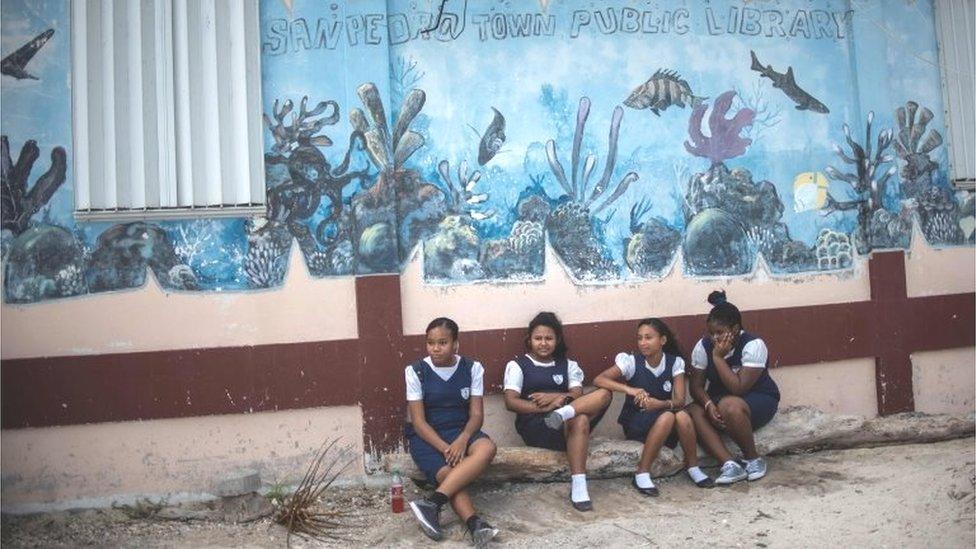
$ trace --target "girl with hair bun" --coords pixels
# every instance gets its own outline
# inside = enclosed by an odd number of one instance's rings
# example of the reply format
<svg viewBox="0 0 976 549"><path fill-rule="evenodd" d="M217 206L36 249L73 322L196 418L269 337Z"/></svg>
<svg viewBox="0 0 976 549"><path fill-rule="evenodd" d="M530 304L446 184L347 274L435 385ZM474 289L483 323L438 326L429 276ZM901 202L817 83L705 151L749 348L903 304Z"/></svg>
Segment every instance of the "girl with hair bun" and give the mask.
<svg viewBox="0 0 976 549"><path fill-rule="evenodd" d="M712 291L707 300L713 305L706 322L708 334L698 341L692 353L691 394L695 402L688 409L703 447L722 464L720 476L714 482L720 485L730 484L747 479L752 482L765 476L767 468L765 461L757 452L753 432L768 423L776 413L780 397L779 389L768 372L768 349L761 338L744 330L740 312L737 307L728 301L724 291ZM720 436L720 431L726 432L742 451L745 467L735 460Z"/></svg>

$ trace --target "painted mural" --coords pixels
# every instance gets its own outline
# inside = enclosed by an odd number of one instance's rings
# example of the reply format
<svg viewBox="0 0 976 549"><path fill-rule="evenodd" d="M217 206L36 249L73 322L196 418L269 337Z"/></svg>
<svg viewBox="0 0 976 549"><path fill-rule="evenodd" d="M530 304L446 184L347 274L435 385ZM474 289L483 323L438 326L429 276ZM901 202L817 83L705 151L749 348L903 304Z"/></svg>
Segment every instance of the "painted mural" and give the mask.
<svg viewBox="0 0 976 549"><path fill-rule="evenodd" d="M258 218L116 223L75 222L71 165L70 36L68 4L60 0L4 0L0 25L2 40L2 243L5 302L25 303L143 286L148 271L166 291L220 291L276 288L283 283L293 248L314 277L396 272L420 253L426 282L434 284L539 280L551 269L563 269L579 284L619 283L664 277L676 269L691 277L746 276L761 268L781 277L844 270L872 250L908 247L915 225L931 247L974 244L974 198L950 187L932 6L928 1L632 1L378 0L343 2L261 0L262 81L267 215ZM547 242L559 263L547 265Z"/></svg>

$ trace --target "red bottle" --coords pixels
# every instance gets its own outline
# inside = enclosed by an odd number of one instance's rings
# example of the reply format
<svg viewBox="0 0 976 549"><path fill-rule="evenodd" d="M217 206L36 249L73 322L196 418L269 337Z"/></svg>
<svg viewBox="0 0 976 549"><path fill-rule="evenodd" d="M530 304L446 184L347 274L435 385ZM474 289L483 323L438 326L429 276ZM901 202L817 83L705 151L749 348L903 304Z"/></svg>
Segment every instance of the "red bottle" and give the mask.
<svg viewBox="0 0 976 549"><path fill-rule="evenodd" d="M402 479L399 471L394 471L391 487L390 495L391 499L391 507L393 513L400 513L405 510L404 503L404 497Z"/></svg>

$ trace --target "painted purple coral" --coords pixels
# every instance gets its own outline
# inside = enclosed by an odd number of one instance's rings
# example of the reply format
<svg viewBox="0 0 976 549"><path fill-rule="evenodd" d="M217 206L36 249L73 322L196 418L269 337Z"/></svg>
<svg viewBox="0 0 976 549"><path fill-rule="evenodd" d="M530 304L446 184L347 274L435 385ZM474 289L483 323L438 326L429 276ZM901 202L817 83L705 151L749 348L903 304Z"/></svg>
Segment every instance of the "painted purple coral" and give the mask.
<svg viewBox="0 0 976 549"><path fill-rule="evenodd" d="M709 106L705 102L695 107L689 121L689 135L691 140L684 143L686 150L693 155L710 159L713 165L719 164L727 159L742 155L753 141L748 138L740 137L740 132L746 127L752 125L755 117L755 111L743 107L731 118L726 118L736 92L727 91L716 98L708 122L710 137L702 133L701 126L705 111Z"/></svg>

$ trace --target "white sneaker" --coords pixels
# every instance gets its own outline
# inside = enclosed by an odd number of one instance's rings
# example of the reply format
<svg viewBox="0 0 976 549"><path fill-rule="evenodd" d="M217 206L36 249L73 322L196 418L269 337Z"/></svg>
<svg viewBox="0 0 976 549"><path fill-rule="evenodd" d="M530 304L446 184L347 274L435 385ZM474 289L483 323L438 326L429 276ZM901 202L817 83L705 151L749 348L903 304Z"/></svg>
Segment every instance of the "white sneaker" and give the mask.
<svg viewBox="0 0 976 549"><path fill-rule="evenodd" d="M747 477L749 481L759 480L765 476L767 469L764 459L762 457L746 462L746 467Z"/></svg>
<svg viewBox="0 0 976 549"><path fill-rule="evenodd" d="M728 461L722 466L720 476L714 480L716 485L726 485L745 480L748 476L748 474L744 468L734 461Z"/></svg>

